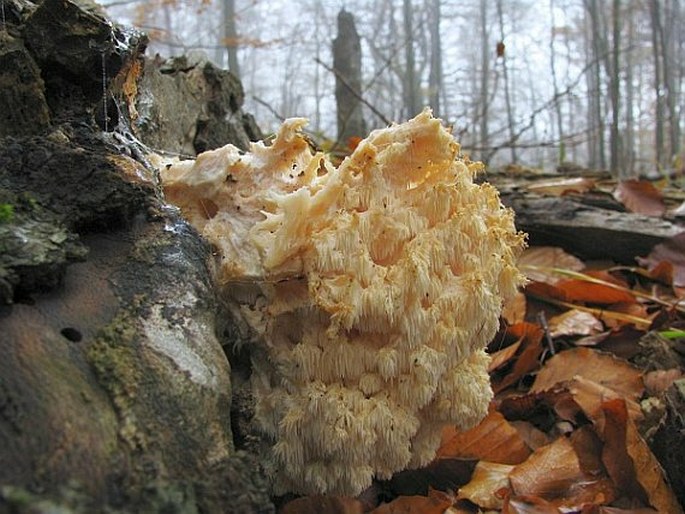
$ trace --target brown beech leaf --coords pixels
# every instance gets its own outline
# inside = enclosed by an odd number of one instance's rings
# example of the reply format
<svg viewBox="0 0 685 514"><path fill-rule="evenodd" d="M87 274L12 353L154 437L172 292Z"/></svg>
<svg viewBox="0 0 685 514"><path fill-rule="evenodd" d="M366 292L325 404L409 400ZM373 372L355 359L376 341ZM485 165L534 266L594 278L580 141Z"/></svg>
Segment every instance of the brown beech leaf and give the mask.
<svg viewBox="0 0 685 514"><path fill-rule="evenodd" d="M581 260L557 247L540 246L527 248L518 259L518 266L530 280L552 284L556 283L559 279L558 275L552 271L558 269L580 271L584 269L585 265Z"/></svg>
<svg viewBox="0 0 685 514"><path fill-rule="evenodd" d="M603 405L605 422L602 434L604 445L602 460L615 484L626 494L636 498L660 512L672 514L682 514L683 510L673 492L668 486L664 478L664 473L659 463L642 438L634 424L629 417L625 402L620 399L606 401Z"/></svg>
<svg viewBox="0 0 685 514"><path fill-rule="evenodd" d="M647 257L636 257L639 264L646 267L651 271L656 270L664 262L670 263L673 269L673 278L672 282L674 286L681 287L685 286L685 232L684 232L670 238L662 243L655 245Z"/></svg>
<svg viewBox="0 0 685 514"><path fill-rule="evenodd" d="M559 391L567 390L571 397L561 394L556 398L553 405L556 412L561 418L572 422L576 420L581 410L585 416L600 426L603 424L603 418L602 403L608 399L621 398L626 400L631 418L635 420L641 420L643 416L642 411L638 402L620 394L608 387L576 374L572 380L558 384Z"/></svg>
<svg viewBox="0 0 685 514"><path fill-rule="evenodd" d="M543 299L548 298L555 299L567 302L569 299L566 292L552 284L544 282L532 281L524 287L524 294Z"/></svg>
<svg viewBox="0 0 685 514"><path fill-rule="evenodd" d="M603 305L608 305L625 302L635 302L636 298L632 293L624 289L619 289L610 285L595 283L579 279L570 279L557 282L554 286L565 293L566 301L584 302Z"/></svg>
<svg viewBox="0 0 685 514"><path fill-rule="evenodd" d="M605 504L611 502L615 497L614 489L608 477L602 476L593 476L583 471L578 457L572 444L567 437L562 436L549 445L540 448L533 453L525 462L514 467L509 476L513 492L517 495L536 496L560 506L567 507L577 507L587 503Z"/></svg>
<svg viewBox="0 0 685 514"><path fill-rule="evenodd" d="M520 347L523 340L519 338L519 340L508 346L491 354L491 358L490 362L488 366L488 371L491 372L499 368L514 358L518 351Z"/></svg>
<svg viewBox="0 0 685 514"><path fill-rule="evenodd" d="M517 464L524 461L530 454L530 450L518 432L500 413L492 408L487 416L475 427L466 431L459 431L453 426L448 426L443 429L442 436L442 442L436 455L437 459L450 458L484 460L504 464Z"/></svg>
<svg viewBox="0 0 685 514"><path fill-rule="evenodd" d="M570 441L578 457L581 469L585 473L591 476L607 476L606 470L602 462L601 458L603 443L591 425L584 425L573 432L570 436Z"/></svg>
<svg viewBox="0 0 685 514"><path fill-rule="evenodd" d="M506 331L508 335L519 339L521 343L516 355L512 360L513 363L510 370L503 373L497 372L492 376L492 383L493 391L497 393L516 383L525 375L536 369L539 365L539 358L542 352L542 347L541 342L544 335L544 332L540 326L535 324L524 322L509 326Z"/></svg>
<svg viewBox="0 0 685 514"><path fill-rule="evenodd" d="M666 209L661 192L650 182L639 180L628 180L619 182L614 192L614 198L623 204L629 211L650 216L662 216Z"/></svg>
<svg viewBox="0 0 685 514"><path fill-rule="evenodd" d="M466 499L483 508L490 509L501 509L503 504L503 496L502 491L509 489L509 482L508 475L514 466L505 464L494 463L485 461L481 461L477 464L470 482L459 489L457 499Z"/></svg>
<svg viewBox="0 0 685 514"><path fill-rule="evenodd" d="M635 343L645 335L646 331L642 329L637 328L632 325L624 325L610 331L606 338L600 341L598 345L598 349L611 353L626 360L631 358L638 354L640 350L639 346Z"/></svg>
<svg viewBox="0 0 685 514"><path fill-rule="evenodd" d="M614 391L620 395L635 401L641 396L644 389L640 371L627 362L612 355L598 352L589 348L581 347L561 352L551 358L539 372L530 392L537 392L552 388L555 384L571 380L578 376L591 380Z"/></svg>
<svg viewBox="0 0 685 514"><path fill-rule="evenodd" d="M382 505L373 510L370 514L442 514L454 503L455 499L453 495L445 492L430 489L428 496L401 496L390 502Z"/></svg>
<svg viewBox="0 0 685 514"><path fill-rule="evenodd" d="M671 287L674 283L674 276L675 272L673 263L666 261L661 261L649 270L650 277L654 280L662 283Z"/></svg>
<svg viewBox="0 0 685 514"><path fill-rule="evenodd" d="M361 514L365 512L363 503L355 498L334 496L313 495L298 498L291 501L284 505L279 512L281 514L299 514L305 512L315 512L321 514Z"/></svg>
<svg viewBox="0 0 685 514"><path fill-rule="evenodd" d="M604 329L603 325L593 314L575 309L570 310L557 316L551 317L548 321L550 335L554 338L562 336L587 336L599 333Z"/></svg>
<svg viewBox="0 0 685 514"><path fill-rule="evenodd" d="M561 514L562 511L558 509L555 505L540 498L533 496L516 496L505 499L502 511L502 514Z"/></svg>
<svg viewBox="0 0 685 514"><path fill-rule="evenodd" d="M573 193L583 194L591 190L595 187L595 180L585 177L566 178L552 179L539 181L527 187L528 191L551 196L562 196L566 194Z"/></svg>
<svg viewBox="0 0 685 514"><path fill-rule="evenodd" d="M547 435L533 424L528 421L521 420L509 421L512 426L514 426L523 440L531 450L535 450L540 447L549 444L551 441Z"/></svg>

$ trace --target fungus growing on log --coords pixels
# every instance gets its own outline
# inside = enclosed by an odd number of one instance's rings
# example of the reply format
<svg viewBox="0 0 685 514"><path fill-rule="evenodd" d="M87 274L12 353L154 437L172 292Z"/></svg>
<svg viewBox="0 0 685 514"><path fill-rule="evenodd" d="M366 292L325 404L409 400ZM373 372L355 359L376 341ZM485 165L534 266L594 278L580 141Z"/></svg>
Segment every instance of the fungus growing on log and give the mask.
<svg viewBox="0 0 685 514"><path fill-rule="evenodd" d="M251 342L260 358L253 359L252 388L256 403L254 423L273 443L271 454L275 466L274 491L357 495L376 478L386 479L399 470L426 465L433 459L445 423L468 429L485 417L491 394L484 348L496 332L503 300L515 293L524 280L514 264L525 240L514 228L513 213L501 205L497 191L490 184L474 185L473 178L483 165L461 158L454 138L427 110L408 122L372 132L336 169L323 153L314 153L301 133L304 119L286 120L270 147L256 142L245 155L232 145L203 153L194 161L176 162L162 173L165 195L219 251L218 278L227 302L238 321L249 328Z"/></svg>

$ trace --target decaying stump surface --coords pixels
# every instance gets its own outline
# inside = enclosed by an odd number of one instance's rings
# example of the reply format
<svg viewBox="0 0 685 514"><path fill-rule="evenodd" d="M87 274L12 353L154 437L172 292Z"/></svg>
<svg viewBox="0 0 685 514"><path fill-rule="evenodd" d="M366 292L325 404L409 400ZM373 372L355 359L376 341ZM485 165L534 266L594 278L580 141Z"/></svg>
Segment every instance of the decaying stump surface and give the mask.
<svg viewBox="0 0 685 514"><path fill-rule="evenodd" d="M0 347L0 512L28 512L57 507L74 512L167 512L263 512L274 511L255 459L234 448L230 417L231 397L230 368L222 347L209 246L161 200L154 172L141 164L145 144L180 153L231 142L246 147L250 118L241 112L242 92L236 79L204 63L170 73L162 72L164 64L144 60L145 36L113 26L92 1L50 0L37 4L23 0L4 1L8 29L0 34L0 138ZM170 134L159 129L173 125L168 109L182 102L188 106L183 125ZM237 121L230 130L214 131L218 123L231 113ZM162 85L172 76L176 96ZM203 92L190 102L187 90Z"/></svg>

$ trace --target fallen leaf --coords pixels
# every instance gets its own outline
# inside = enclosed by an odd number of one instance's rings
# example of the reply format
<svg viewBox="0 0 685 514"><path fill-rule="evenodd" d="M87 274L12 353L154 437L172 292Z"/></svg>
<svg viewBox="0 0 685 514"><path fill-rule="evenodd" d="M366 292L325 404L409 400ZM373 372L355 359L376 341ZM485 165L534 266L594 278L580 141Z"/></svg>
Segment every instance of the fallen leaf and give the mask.
<svg viewBox="0 0 685 514"><path fill-rule="evenodd" d="M542 352L542 347L541 343L544 333L540 326L532 323L523 322L507 327L507 334L520 339L521 343L516 355L511 361L511 368L502 373L497 372L492 375L492 383L493 391L497 393L516 383L524 376L534 370L539 366L539 359Z"/></svg>
<svg viewBox="0 0 685 514"><path fill-rule="evenodd" d="M636 257L639 264L646 267L651 271L655 270L664 262L670 263L673 269L673 285L679 287L685 286L685 232L684 232L670 238L665 241L654 246L652 250L647 257Z"/></svg>
<svg viewBox="0 0 685 514"><path fill-rule="evenodd" d="M504 464L517 464L524 461L530 454L530 450L515 428L511 426L501 413L491 408L487 416L475 427L466 431L459 431L453 426L448 426L443 429L442 436L442 441L435 458L451 458L484 460Z"/></svg>
<svg viewBox="0 0 685 514"><path fill-rule="evenodd" d="M591 425L584 425L573 432L570 436L570 441L578 457L581 470L585 473L591 476L607 476L606 469L603 464L601 458L603 443Z"/></svg>
<svg viewBox="0 0 685 514"><path fill-rule="evenodd" d="M622 399L606 401L603 406L605 421L602 437L604 441L604 449L601 457L609 474L616 484L623 492L640 500L646 505L654 507L657 511L672 514L682 514L683 511L671 489L666 484L661 466L639 434L634 424L628 416L626 405Z"/></svg>
<svg viewBox="0 0 685 514"><path fill-rule="evenodd" d="M604 326L595 316L587 312L573 309L559 315L551 317L548 321L548 327L550 332L550 336L554 338L562 336L586 336L599 333L603 330Z"/></svg>
<svg viewBox="0 0 685 514"><path fill-rule="evenodd" d="M646 334L646 330L640 329L632 325L624 325L611 330L598 344L598 349L615 355L626 360L630 359L640 352L640 348L636 343ZM577 340L576 345L580 344Z"/></svg>
<svg viewBox="0 0 685 514"><path fill-rule="evenodd" d="M614 391L620 395L635 400L640 397L644 389L640 371L627 362L612 355L603 353L584 347L580 347L561 352L551 358L539 372L530 392L539 392L548 389L561 382L569 381L578 376L591 380Z"/></svg>
<svg viewBox="0 0 685 514"><path fill-rule="evenodd" d="M545 180L539 181L527 187L528 191L551 196L562 196L566 194L573 193L583 194L591 190L595 187L595 180L585 177L573 177L571 178L566 178Z"/></svg>
<svg viewBox="0 0 685 514"><path fill-rule="evenodd" d="M347 138L347 149L351 151L354 151L364 138L357 136L352 136Z"/></svg>
<svg viewBox="0 0 685 514"><path fill-rule="evenodd" d="M515 466L484 461L480 461L476 466L471 481L463 487L459 489L457 499L466 499L483 508L492 509L501 509L503 504L503 496L500 492L509 488L509 473Z"/></svg>
<svg viewBox="0 0 685 514"><path fill-rule="evenodd" d="M613 194L614 198L623 204L629 211L650 216L662 216L665 212L666 208L663 201L663 197L661 193L651 182L640 180L628 180L619 182Z"/></svg>
<svg viewBox="0 0 685 514"><path fill-rule="evenodd" d="M558 384L556 389L560 391L567 390L570 396L562 395L553 403L554 409L560 417L566 420L576 422L580 411L589 419L601 426L603 421L602 403L609 399L620 398L626 400L631 418L635 420L641 420L643 416L639 403L635 400L622 395L614 390L593 380L577 375L571 380Z"/></svg>
<svg viewBox="0 0 685 514"><path fill-rule="evenodd" d="M531 450L534 450L551 442L550 438L542 431L530 422L521 420L508 421L518 431L520 436Z"/></svg>
<svg viewBox="0 0 685 514"><path fill-rule="evenodd" d="M321 514L362 514L365 510L362 502L354 498L334 496L313 495L297 498L285 504L279 511L280 514L299 514L305 512L315 512Z"/></svg>
<svg viewBox="0 0 685 514"><path fill-rule="evenodd" d="M561 511L551 503L537 497L531 496L514 496L516 497L506 498L503 507L502 514L561 514Z"/></svg>
<svg viewBox="0 0 685 514"><path fill-rule="evenodd" d="M491 358L488 367L488 372L491 372L499 368L507 363L514 358L520 347L523 339L521 339L506 347L491 354L490 355Z"/></svg>
<svg viewBox="0 0 685 514"><path fill-rule="evenodd" d="M431 489L428 496L401 496L390 502L382 505L373 510L370 514L441 514L453 504L455 499L453 495L448 493Z"/></svg>
<svg viewBox="0 0 685 514"><path fill-rule="evenodd" d="M566 292L556 286L556 285L545 282L531 281L524 287L524 294L543 299L550 298L560 300L565 302L570 301L566 293ZM561 282L558 279L557 282Z"/></svg>
<svg viewBox="0 0 685 514"><path fill-rule="evenodd" d="M469 482L476 464L474 460L451 458L435 458L428 466L417 469L409 469L395 473L390 480L390 486L395 495L411 496L416 495L425 495L426 490L433 488L444 491L455 490Z"/></svg>
<svg viewBox="0 0 685 514"><path fill-rule="evenodd" d="M527 248L521 255L518 260L518 266L530 280L552 284L560 280L558 274L553 270L557 269L579 271L585 269L585 264L581 260L557 247L540 246Z"/></svg>
<svg viewBox="0 0 685 514"><path fill-rule="evenodd" d="M605 504L611 502L615 497L614 489L608 477L604 476L592 476L581 469L580 462L573 446L567 437L562 436L549 445L538 449L524 462L514 467L509 476L513 492L517 495L534 496L549 501L558 506L569 507L577 507L586 503Z"/></svg>
<svg viewBox="0 0 685 514"><path fill-rule="evenodd" d="M635 296L626 289L610 285L591 282L579 279L568 279L556 282L555 287L563 292L567 301L584 302L602 305L608 305L625 302L636 302Z"/></svg>

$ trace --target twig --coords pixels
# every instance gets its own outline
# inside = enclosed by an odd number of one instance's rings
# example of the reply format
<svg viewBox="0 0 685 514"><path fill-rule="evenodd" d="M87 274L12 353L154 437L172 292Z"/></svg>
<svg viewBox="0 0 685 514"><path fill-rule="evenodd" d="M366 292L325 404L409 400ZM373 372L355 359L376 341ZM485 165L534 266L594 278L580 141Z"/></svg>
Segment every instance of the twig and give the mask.
<svg viewBox="0 0 685 514"><path fill-rule="evenodd" d="M377 116L382 120L385 124L390 125L392 122L385 117L381 112L366 100L354 89L340 73L339 71L329 66L318 58L315 58L314 61L323 66L327 71L332 72L351 93L361 102L365 105Z"/></svg>
<svg viewBox="0 0 685 514"><path fill-rule="evenodd" d="M551 336L548 324L545 313L541 310L538 314L538 320L544 332L547 345L549 349L549 352L553 357L556 353L553 340Z"/></svg>

